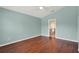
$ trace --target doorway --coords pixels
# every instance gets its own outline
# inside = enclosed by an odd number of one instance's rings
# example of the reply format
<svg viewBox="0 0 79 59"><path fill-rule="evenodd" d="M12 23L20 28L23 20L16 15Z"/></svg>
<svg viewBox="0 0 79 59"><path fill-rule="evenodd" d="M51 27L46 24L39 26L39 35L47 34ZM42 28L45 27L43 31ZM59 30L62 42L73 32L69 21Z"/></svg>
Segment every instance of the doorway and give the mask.
<svg viewBox="0 0 79 59"><path fill-rule="evenodd" d="M48 33L49 37L54 38L55 38L56 28L56 19L50 19L52 20L48 21Z"/></svg>
<svg viewBox="0 0 79 59"><path fill-rule="evenodd" d="M50 45L49 48L50 51L57 52L58 50L56 38L55 33L56 35L56 19L55 18L48 21L48 34L50 39L49 42L50 40L49 45ZM51 47L52 47L52 48L51 49Z"/></svg>

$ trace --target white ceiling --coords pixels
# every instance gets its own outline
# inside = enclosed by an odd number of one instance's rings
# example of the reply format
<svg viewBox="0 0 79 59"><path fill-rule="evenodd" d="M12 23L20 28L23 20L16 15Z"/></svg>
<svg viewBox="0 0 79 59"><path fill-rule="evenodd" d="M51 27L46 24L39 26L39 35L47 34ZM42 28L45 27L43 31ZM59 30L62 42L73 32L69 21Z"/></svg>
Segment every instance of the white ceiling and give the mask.
<svg viewBox="0 0 79 59"><path fill-rule="evenodd" d="M63 6L44 6L43 5L44 9L40 10L39 6L1 6L4 8L15 11L19 12L33 16L41 18L48 15L52 13L54 13L59 10L63 8Z"/></svg>

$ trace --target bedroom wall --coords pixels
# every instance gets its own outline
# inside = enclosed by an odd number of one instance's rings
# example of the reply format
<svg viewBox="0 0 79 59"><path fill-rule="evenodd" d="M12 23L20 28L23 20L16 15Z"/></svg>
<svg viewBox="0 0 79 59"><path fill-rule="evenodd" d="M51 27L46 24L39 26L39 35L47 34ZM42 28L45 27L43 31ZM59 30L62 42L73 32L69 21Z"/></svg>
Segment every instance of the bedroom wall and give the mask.
<svg viewBox="0 0 79 59"><path fill-rule="evenodd" d="M41 19L31 16L27 15L12 11L2 8L0 8L0 45L12 42L26 38L39 35L41 34L41 29L40 31L41 27Z"/></svg>
<svg viewBox="0 0 79 59"><path fill-rule="evenodd" d="M27 15L12 11L2 8L0 8L0 45L15 41L20 40L24 38L26 38L39 35L42 34L40 35L48 36L48 20L55 18L56 18L57 22L56 20L57 24L56 35L56 37L65 38L63 39L77 40L77 29L78 31L77 26L78 28L77 23L77 17L78 19L77 14L77 7L73 6L75 7L65 7L57 12L53 14L47 16L41 19L31 16Z"/></svg>
<svg viewBox="0 0 79 59"><path fill-rule="evenodd" d="M79 42L79 6L77 11L78 11L77 23L78 27L77 25L77 38Z"/></svg>
<svg viewBox="0 0 79 59"><path fill-rule="evenodd" d="M42 19L42 26L41 31L42 29L42 35L43 35L47 36L48 34L48 20L55 18L56 18L56 26L57 24L56 33L56 37L67 39L72 40L77 40L77 7L75 6L71 6L67 7L65 6L64 8L55 13L50 15L43 18Z"/></svg>
<svg viewBox="0 0 79 59"><path fill-rule="evenodd" d="M77 39L79 42L79 17L78 15L77 26L78 24L77 29Z"/></svg>

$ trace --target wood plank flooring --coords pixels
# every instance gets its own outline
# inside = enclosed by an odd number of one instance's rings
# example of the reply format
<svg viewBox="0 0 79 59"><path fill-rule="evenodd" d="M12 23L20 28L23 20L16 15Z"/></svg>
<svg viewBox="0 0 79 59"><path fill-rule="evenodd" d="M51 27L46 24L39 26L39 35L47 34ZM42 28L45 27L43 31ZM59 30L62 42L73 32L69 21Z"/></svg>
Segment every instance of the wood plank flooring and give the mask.
<svg viewBox="0 0 79 59"><path fill-rule="evenodd" d="M42 36L37 36L39 37L32 38L28 40L26 40L12 44L1 47L0 48L0 53L77 53L78 51L78 43L77 42L73 42L59 39L53 39L48 37Z"/></svg>

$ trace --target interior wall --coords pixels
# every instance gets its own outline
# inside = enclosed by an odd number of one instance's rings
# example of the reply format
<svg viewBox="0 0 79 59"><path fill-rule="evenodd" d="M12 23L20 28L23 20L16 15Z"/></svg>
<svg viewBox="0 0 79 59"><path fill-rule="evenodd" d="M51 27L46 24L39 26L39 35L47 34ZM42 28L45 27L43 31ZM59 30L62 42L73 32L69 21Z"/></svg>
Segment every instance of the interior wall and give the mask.
<svg viewBox="0 0 79 59"><path fill-rule="evenodd" d="M77 26L78 24L77 29L77 39L79 42L79 17L78 15Z"/></svg>
<svg viewBox="0 0 79 59"><path fill-rule="evenodd" d="M77 11L78 11L77 23L77 34L78 46L78 52L79 50L79 6Z"/></svg>
<svg viewBox="0 0 79 59"><path fill-rule="evenodd" d="M77 23L78 27L77 25L77 38L79 42L79 6L77 11L78 11Z"/></svg>
<svg viewBox="0 0 79 59"><path fill-rule="evenodd" d="M0 8L0 45L15 41L30 37L40 35L41 33L41 29L40 31L41 27L41 19L31 16L27 15L12 11L2 8Z"/></svg>
<svg viewBox="0 0 79 59"><path fill-rule="evenodd" d="M56 37L65 38L63 39L77 40L77 33L78 35L77 30L78 30L77 27L78 27L77 24L77 7L73 6L75 7L71 7L71 6L69 7L65 7L61 10L60 10L57 12L53 14L47 16L41 19L31 16L27 15L12 11L2 8L0 8L0 44L5 44L9 42L11 42L25 38L33 36L40 35L40 34L46 36L48 36L48 20L50 20L54 18L56 18L56 25L57 25L56 29L57 27L56 32Z"/></svg>
<svg viewBox="0 0 79 59"><path fill-rule="evenodd" d="M48 34L48 20L55 18L56 18L56 26L57 24L56 29L56 37L67 39L73 40L77 40L77 7L75 6L71 6L67 7L65 6L64 8L55 13L50 15L43 18L42 19L42 30L41 28L42 32L42 36L43 35L47 36Z"/></svg>

